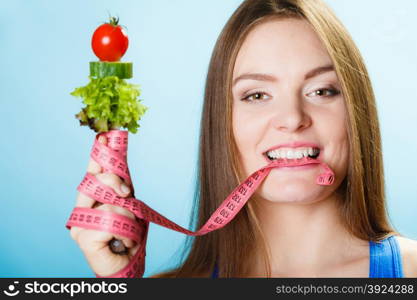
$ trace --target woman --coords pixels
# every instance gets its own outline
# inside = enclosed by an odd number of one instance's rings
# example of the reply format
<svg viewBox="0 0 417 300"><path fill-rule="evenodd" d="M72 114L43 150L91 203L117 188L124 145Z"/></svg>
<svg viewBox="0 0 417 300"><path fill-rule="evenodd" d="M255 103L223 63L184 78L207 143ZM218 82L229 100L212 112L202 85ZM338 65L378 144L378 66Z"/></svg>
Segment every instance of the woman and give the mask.
<svg viewBox="0 0 417 300"><path fill-rule="evenodd" d="M273 170L234 220L224 228L189 240L191 249L179 267L154 277L407 277L417 277L417 242L400 236L390 226L386 212L381 144L374 96L367 72L359 52L347 32L327 6L318 0L248 0L243 2L226 25L216 44L208 71L201 130L199 161L199 182L194 210L199 217L191 223L192 227L200 228L220 204L236 186L252 173L278 157L290 159L314 153L335 172L335 182L330 186L316 185L315 180L320 171L319 166L278 168ZM127 255L113 255L106 244L115 236L107 233L81 229L73 227L70 233L80 246L95 273L104 276L115 273L127 264L137 248L132 241L118 236L130 250ZM98 165L92 160L87 170L122 196L129 196L129 188L115 175L102 173ZM77 206L92 207L94 201L79 193ZM112 210L133 218L131 213L115 207L100 205L97 209Z"/></svg>

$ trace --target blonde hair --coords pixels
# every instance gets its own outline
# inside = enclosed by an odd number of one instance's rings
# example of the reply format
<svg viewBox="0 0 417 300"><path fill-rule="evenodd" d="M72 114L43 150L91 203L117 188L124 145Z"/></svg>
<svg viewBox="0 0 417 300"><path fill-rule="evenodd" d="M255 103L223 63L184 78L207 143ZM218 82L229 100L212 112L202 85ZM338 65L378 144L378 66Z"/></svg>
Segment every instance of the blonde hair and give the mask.
<svg viewBox="0 0 417 300"><path fill-rule="evenodd" d="M245 0L228 21L218 39L211 58L206 83L203 112L201 123L198 182L193 210L195 214L190 224L193 229L200 228L220 204L244 178L240 162L234 153L238 153L232 131L232 97L231 90L233 70L237 54L246 36L255 26L272 18L301 18L309 23L317 34L332 59L346 103L347 113L347 125L350 147L348 174L339 188L343 201L339 203L342 219L349 232L360 239L377 241L395 233L388 222L385 200L383 165L380 134L375 99L370 80L362 58L350 35L331 10L321 0ZM183 254L184 259L176 269L159 275L156 277L187 277L208 276L217 262L220 267L220 277L243 277L248 274L255 247L263 253L266 273L266 277L270 277L269 256L254 208L255 202L250 200L231 223L224 228L210 233L206 235L188 239Z"/></svg>

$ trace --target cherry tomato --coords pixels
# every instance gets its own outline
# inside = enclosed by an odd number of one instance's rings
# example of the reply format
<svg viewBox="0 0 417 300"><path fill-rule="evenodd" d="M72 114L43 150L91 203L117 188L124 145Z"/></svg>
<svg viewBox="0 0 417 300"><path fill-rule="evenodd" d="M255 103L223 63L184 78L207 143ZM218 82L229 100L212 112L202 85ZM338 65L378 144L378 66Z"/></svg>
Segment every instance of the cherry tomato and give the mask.
<svg viewBox="0 0 417 300"><path fill-rule="evenodd" d="M92 47L93 51L98 58L102 61L119 61L126 51L128 47L129 40L127 35L122 27L118 23L118 18L111 17L109 24L108 22L98 27L95 31L92 37Z"/></svg>

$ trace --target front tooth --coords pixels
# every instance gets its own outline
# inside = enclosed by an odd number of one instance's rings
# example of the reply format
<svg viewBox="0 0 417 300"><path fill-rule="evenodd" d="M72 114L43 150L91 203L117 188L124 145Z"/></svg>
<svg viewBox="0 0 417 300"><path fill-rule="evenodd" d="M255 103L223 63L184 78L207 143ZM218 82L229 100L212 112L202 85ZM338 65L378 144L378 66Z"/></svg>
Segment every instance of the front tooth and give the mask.
<svg viewBox="0 0 417 300"><path fill-rule="evenodd" d="M304 157L312 156L316 155L320 152L319 149L311 148L313 147L310 147L306 148L302 148L295 150L285 150L279 149L273 150L268 152L268 155L272 158L277 159L281 158L292 159L300 159Z"/></svg>
<svg viewBox="0 0 417 300"><path fill-rule="evenodd" d="M276 150L274 150L277 160L278 159L281 157L280 152L278 149Z"/></svg>
<svg viewBox="0 0 417 300"><path fill-rule="evenodd" d="M303 157L303 155L302 151L295 151L294 153L294 157L297 159L299 159Z"/></svg>

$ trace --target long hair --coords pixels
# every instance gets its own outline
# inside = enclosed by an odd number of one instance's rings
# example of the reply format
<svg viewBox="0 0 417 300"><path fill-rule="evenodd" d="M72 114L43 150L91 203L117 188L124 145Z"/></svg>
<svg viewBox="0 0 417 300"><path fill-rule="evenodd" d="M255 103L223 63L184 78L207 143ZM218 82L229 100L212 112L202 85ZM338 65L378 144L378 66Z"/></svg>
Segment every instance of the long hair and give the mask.
<svg viewBox="0 0 417 300"><path fill-rule="evenodd" d="M395 233L388 222L385 200L383 165L380 133L374 95L369 77L361 55L347 31L331 10L320 0L246 0L236 10L223 29L216 43L209 66L206 83L200 135L198 176L191 228L196 229L200 228L234 188L244 180L241 164L238 160L237 149L232 132L232 75L237 54L247 34L255 26L272 18L300 18L307 21L313 28L331 57L344 97L347 110L347 127L350 150L348 170L346 177L339 188L344 196L339 204L343 221L349 232L360 239L378 241ZM219 277L242 277L248 274L248 265L254 259L255 247L264 254L266 277L270 277L268 250L255 213L254 202L249 199L248 203L228 225L221 229L200 237L188 237L183 254L183 258L178 267L156 277L191 277L208 276L217 262L221 266Z"/></svg>

